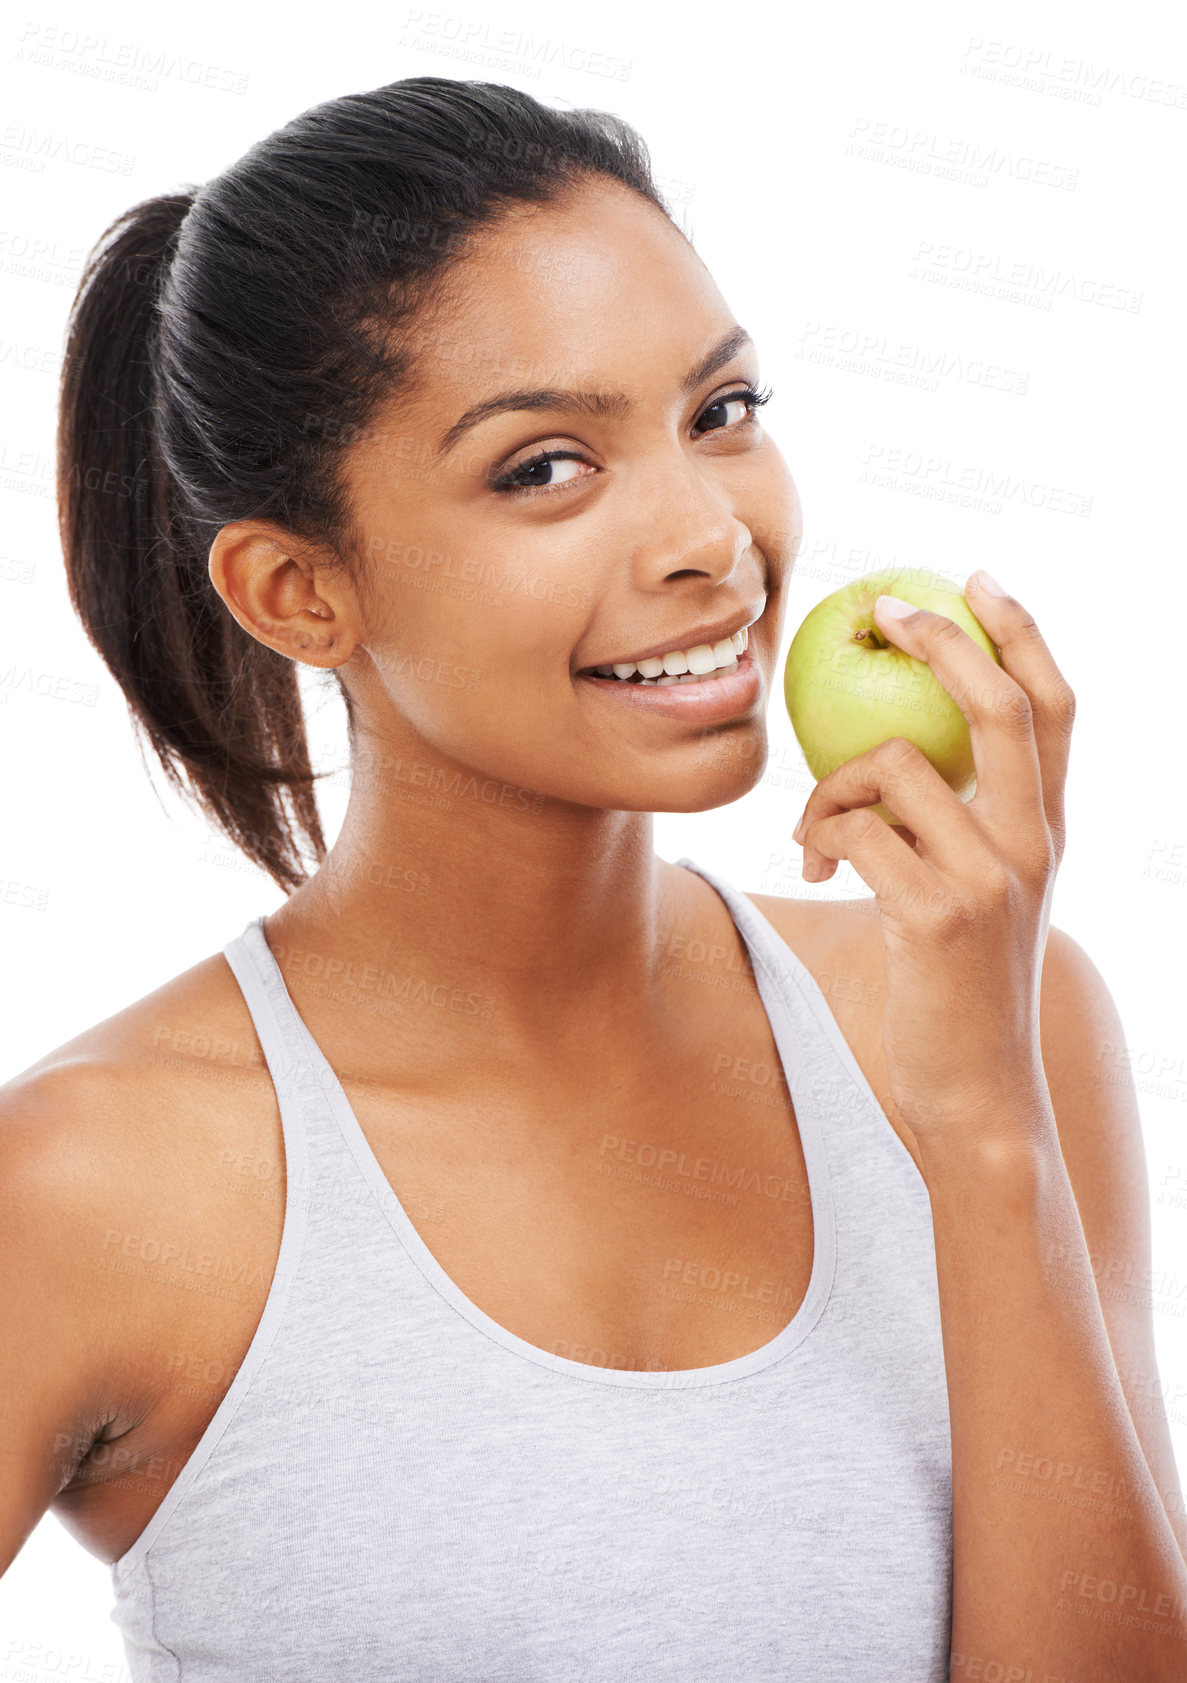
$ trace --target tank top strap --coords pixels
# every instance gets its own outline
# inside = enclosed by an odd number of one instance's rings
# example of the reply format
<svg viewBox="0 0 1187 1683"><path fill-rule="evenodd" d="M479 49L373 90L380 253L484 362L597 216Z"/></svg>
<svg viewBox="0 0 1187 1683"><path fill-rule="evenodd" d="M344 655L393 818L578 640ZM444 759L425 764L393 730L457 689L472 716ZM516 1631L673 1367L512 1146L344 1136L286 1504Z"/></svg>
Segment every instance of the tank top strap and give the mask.
<svg viewBox="0 0 1187 1683"><path fill-rule="evenodd" d="M337 1242L336 1233L355 1219L361 1207L376 1201L386 1207L396 1200L377 1169L369 1173L370 1151L338 1077L297 1010L265 934L262 915L254 919L222 949L243 991L273 1082L282 1123L287 1195L299 1210L302 1226L309 1230L303 1248L320 1250Z"/></svg>
<svg viewBox="0 0 1187 1683"><path fill-rule="evenodd" d="M282 1124L287 1199L302 1210L308 1202L311 1137L318 1132L327 1105L324 1084L307 1047L307 1034L295 1010L262 930L263 915L252 919L240 934L226 943L222 951L238 983L250 1015L273 1083Z"/></svg>
<svg viewBox="0 0 1187 1683"><path fill-rule="evenodd" d="M251 920L239 935L226 943L222 950L241 988L278 1095L300 1091L308 1086L312 1070L300 1025L287 992L282 986L263 932L262 915Z"/></svg>
<svg viewBox="0 0 1187 1683"><path fill-rule="evenodd" d="M795 1107L815 1206L817 1180L828 1188L827 1203L835 1208L842 1227L870 1236L879 1210L887 1222L904 1221L917 1236L933 1267L930 1203L925 1182L904 1143L895 1132L813 974L765 916L744 894L716 874L684 856L676 862L700 875L716 889L729 908L751 956L756 980L782 1057ZM860 1245L851 1247L844 1266L853 1277L869 1272Z"/></svg>
<svg viewBox="0 0 1187 1683"><path fill-rule="evenodd" d="M794 1043L784 1055L789 1074L812 1093L816 1105L827 1111L856 1098L862 1108L877 1101L813 974L760 910L746 896L719 875L685 856L675 862L697 873L715 888L726 904L746 944L754 968L756 982L779 1041L779 1028L787 1023L794 1026Z"/></svg>

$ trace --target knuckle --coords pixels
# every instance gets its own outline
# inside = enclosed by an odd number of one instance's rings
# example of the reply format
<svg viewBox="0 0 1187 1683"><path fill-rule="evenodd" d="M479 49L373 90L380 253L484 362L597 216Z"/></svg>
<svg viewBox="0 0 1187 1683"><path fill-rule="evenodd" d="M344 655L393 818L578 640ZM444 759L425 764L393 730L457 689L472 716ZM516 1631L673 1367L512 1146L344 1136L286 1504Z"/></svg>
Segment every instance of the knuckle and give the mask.
<svg viewBox="0 0 1187 1683"><path fill-rule="evenodd" d="M957 643L964 640L966 633L951 618L936 614L934 623L930 628L930 635L935 642L943 644Z"/></svg>
<svg viewBox="0 0 1187 1683"><path fill-rule="evenodd" d="M1045 825L1041 834L1035 837L1024 850L1020 863L1021 870L1027 882L1044 886L1056 870L1061 850Z"/></svg>
<svg viewBox="0 0 1187 1683"><path fill-rule="evenodd" d="M1066 823L1062 813L1058 813L1052 817L1049 826L1049 830L1052 852L1052 873L1058 868L1064 855L1066 844Z"/></svg>
<svg viewBox="0 0 1187 1683"><path fill-rule="evenodd" d="M871 806L851 810L842 816L840 823L848 841L860 841L873 835L885 828L882 820L876 815Z"/></svg>
<svg viewBox="0 0 1187 1683"><path fill-rule="evenodd" d="M984 928L994 923L1013 902L1017 891L1016 878L1007 863L994 853L977 862L971 877L976 886L965 893L947 892L934 912L933 925L940 935L956 936Z"/></svg>
<svg viewBox="0 0 1187 1683"><path fill-rule="evenodd" d="M929 895L924 909L927 924L932 935L939 940L952 939L964 933L977 919L976 909L962 896L948 890L936 889Z"/></svg>
<svg viewBox="0 0 1187 1683"><path fill-rule="evenodd" d="M965 859L961 882L947 881L936 895L935 913L942 923L960 925L979 921L1003 901L1011 899L1016 882L1010 864L995 850L972 843Z"/></svg>
<svg viewBox="0 0 1187 1683"><path fill-rule="evenodd" d="M1013 736L1024 737L1033 730L1033 708L1028 695L1018 684L1012 684L1002 689L995 704L996 717L1005 730Z"/></svg>
<svg viewBox="0 0 1187 1683"><path fill-rule="evenodd" d="M1057 723L1064 729L1070 729L1075 719L1077 706L1075 694L1070 685L1065 681L1058 685L1049 705L1051 714Z"/></svg>
<svg viewBox="0 0 1187 1683"><path fill-rule="evenodd" d="M997 908L1009 902L1014 892L1014 878L1006 864L997 857L984 864L979 873L979 887L982 898L991 908Z"/></svg>
<svg viewBox="0 0 1187 1683"><path fill-rule="evenodd" d="M891 771L915 765L923 756L918 746L902 735L889 738L877 746L873 751L871 757L880 766Z"/></svg>
<svg viewBox="0 0 1187 1683"><path fill-rule="evenodd" d="M902 798L908 798L920 792L935 774L923 751L909 738L898 736L881 743L871 755L887 795L895 794Z"/></svg>

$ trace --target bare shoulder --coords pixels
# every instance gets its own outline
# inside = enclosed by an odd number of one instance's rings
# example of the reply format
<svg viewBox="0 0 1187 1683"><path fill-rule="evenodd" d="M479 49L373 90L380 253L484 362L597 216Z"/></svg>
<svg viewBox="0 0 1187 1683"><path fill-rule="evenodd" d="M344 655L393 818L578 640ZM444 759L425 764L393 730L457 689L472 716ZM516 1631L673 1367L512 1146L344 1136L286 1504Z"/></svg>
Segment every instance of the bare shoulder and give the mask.
<svg viewBox="0 0 1187 1683"><path fill-rule="evenodd" d="M816 962L836 958L851 951L854 959L875 956L880 944L873 898L845 899L802 898L746 892L746 898L750 900L809 968Z"/></svg>
<svg viewBox="0 0 1187 1683"><path fill-rule="evenodd" d="M214 954L48 1053L0 1086L0 1148L7 1176L68 1208L99 1210L107 1199L134 1201L147 1181L182 1166L186 1149L195 1145L194 1124L214 1124L220 1106L211 1102L214 1086L247 1091L255 1075L267 1080L251 1020L231 970L221 954Z"/></svg>
<svg viewBox="0 0 1187 1683"><path fill-rule="evenodd" d="M915 1137L888 1101L888 1084L881 1024L884 981L883 946L873 897L837 900L746 894L812 976L884 1116L922 1173L922 1165Z"/></svg>
<svg viewBox="0 0 1187 1683"><path fill-rule="evenodd" d="M152 1081L152 1072L178 1068L176 1053L190 1057L190 1039L205 1023L209 1028L235 1026L251 1034L251 1023L232 972L222 953L213 953L117 1012L55 1048L0 1086L0 1097L19 1090L31 1091L31 1083L51 1074L63 1082L71 1070L81 1079L101 1079L104 1071L111 1078L127 1080L135 1071L138 1081ZM219 1047L220 1058L227 1048Z"/></svg>
<svg viewBox="0 0 1187 1683"><path fill-rule="evenodd" d="M873 897L839 900L746 894L809 971L833 1013L876 1094L885 1092L880 1021L884 981L883 944Z"/></svg>
<svg viewBox="0 0 1187 1683"><path fill-rule="evenodd" d="M162 1342L172 1337L174 1317L189 1312L184 1293L153 1289L144 1259L215 1250L229 1242L227 1200L219 1188L220 1153L242 1145L245 1119L267 1117L270 1085L235 978L221 954L215 954L52 1051L0 1086L0 1192L6 1213L0 1315L5 1349L23 1351L24 1396L51 1386L43 1402L70 1442L59 1446L66 1460L84 1453L97 1432L141 1415Z"/></svg>

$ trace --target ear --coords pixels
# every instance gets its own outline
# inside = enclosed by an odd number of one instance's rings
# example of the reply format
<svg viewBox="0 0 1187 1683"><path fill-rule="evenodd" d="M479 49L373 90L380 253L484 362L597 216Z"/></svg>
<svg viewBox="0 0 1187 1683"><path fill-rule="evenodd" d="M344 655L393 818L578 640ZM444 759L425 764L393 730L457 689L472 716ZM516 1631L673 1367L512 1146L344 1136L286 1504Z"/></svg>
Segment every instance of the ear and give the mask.
<svg viewBox="0 0 1187 1683"><path fill-rule="evenodd" d="M361 643L357 599L345 567L318 568L317 563L332 560L306 542L263 520L242 520L223 525L211 545L207 568L213 585L238 623L258 641L286 656L322 668L339 667L349 660Z"/></svg>

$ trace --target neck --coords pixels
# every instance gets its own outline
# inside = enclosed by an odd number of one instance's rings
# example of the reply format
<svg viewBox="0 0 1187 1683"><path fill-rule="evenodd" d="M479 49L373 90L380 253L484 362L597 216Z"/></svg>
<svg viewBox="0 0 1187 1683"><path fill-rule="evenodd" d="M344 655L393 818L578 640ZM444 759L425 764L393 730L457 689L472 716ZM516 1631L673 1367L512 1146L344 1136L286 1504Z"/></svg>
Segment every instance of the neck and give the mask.
<svg viewBox="0 0 1187 1683"><path fill-rule="evenodd" d="M633 1012L657 988L665 933L688 918L690 876L655 858L650 812L597 809L547 798L457 769L456 781L433 784L415 764L392 759L380 775L355 776L342 829L319 872L266 921L272 944L436 978L447 988L492 999L501 1020L534 1035L545 1024L555 1044L570 1023L576 1040L593 1007L602 1021Z"/></svg>

